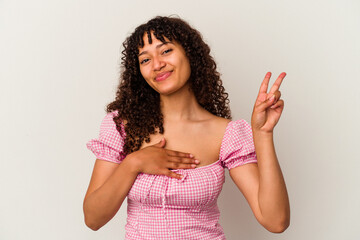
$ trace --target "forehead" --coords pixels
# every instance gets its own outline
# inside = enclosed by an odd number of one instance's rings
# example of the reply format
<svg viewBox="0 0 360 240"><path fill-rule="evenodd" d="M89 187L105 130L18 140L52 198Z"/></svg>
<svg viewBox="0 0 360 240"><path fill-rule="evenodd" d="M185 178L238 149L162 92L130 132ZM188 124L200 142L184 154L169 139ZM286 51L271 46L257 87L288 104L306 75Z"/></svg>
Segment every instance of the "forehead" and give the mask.
<svg viewBox="0 0 360 240"><path fill-rule="evenodd" d="M151 33L145 32L143 35L142 40L139 45L139 49L143 48L147 45L150 45L154 43L157 44L161 43L172 42L172 41L167 38L168 37L162 36L158 38L155 35L153 31Z"/></svg>
<svg viewBox="0 0 360 240"><path fill-rule="evenodd" d="M171 44L175 47L181 48L181 45L174 41L169 40L167 37L163 36L162 35L162 39L158 39L152 32L150 35L146 33L145 32L142 39L142 43L139 44L138 51L137 50L138 57L145 54L150 52L154 50L151 49L157 49L165 45L170 44ZM140 45L142 44L143 46Z"/></svg>

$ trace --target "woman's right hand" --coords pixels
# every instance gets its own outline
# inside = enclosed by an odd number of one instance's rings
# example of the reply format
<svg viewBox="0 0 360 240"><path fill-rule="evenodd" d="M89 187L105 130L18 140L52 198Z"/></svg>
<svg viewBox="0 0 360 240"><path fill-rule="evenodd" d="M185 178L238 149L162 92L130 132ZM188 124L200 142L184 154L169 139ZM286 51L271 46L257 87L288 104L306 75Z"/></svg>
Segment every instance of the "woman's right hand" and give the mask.
<svg viewBox="0 0 360 240"><path fill-rule="evenodd" d="M171 171L170 169L190 169L194 168L199 164L198 160L194 159L194 156L189 153L185 153L166 149L164 148L165 144L165 139L163 138L159 143L149 146L132 153L128 155L127 159L132 162L136 172L139 173L143 173L155 175L167 175L165 176L181 179L182 177L181 175Z"/></svg>

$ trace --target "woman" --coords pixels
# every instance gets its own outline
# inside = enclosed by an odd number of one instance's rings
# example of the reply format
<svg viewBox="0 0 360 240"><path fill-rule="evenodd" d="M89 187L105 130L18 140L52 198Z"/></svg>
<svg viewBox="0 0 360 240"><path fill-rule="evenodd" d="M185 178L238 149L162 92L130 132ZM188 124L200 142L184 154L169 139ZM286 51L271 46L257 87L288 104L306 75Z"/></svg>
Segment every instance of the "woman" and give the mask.
<svg viewBox="0 0 360 240"><path fill-rule="evenodd" d="M286 73L281 74L268 93L267 90L271 73L267 73L261 86L252 115L251 127L243 120L231 121L228 99L208 47L202 39L201 34L179 18L157 17L140 26L125 40L122 60L123 70L115 101L108 105L108 113L102 123L99 138L91 140L87 145L97 157L92 176L84 201L85 223L93 230L99 229L115 215L126 197L128 197L128 215L126 227L126 239L225 239L224 233L218 222L219 216L217 202L224 180L224 167L229 168L231 177L245 197L259 223L272 232L282 232L288 227L290 211L286 187L276 155L273 142L273 130L280 117L284 104L278 90Z"/></svg>

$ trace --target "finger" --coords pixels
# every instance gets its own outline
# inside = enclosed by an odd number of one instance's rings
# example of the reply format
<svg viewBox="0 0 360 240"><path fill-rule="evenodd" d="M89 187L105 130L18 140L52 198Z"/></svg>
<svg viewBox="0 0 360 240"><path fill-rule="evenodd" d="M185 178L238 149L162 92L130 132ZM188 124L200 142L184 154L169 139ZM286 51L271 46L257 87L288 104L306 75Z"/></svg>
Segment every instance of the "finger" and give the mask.
<svg viewBox="0 0 360 240"><path fill-rule="evenodd" d="M165 170L164 174L162 175L165 175L169 177L179 179L181 180L183 176L179 174L177 174L173 172L170 170Z"/></svg>
<svg viewBox="0 0 360 240"><path fill-rule="evenodd" d="M166 143L165 138L162 138L158 143L153 145L153 146L158 147L164 148L162 147L164 147Z"/></svg>
<svg viewBox="0 0 360 240"><path fill-rule="evenodd" d="M271 94L278 90L283 80L286 75L285 71L284 73L283 71L276 80L272 87L271 88L269 93Z"/></svg>
<svg viewBox="0 0 360 240"><path fill-rule="evenodd" d="M275 104L270 107L271 109L282 108L284 107L284 101L283 100L279 100L279 101L275 103Z"/></svg>
<svg viewBox="0 0 360 240"><path fill-rule="evenodd" d="M276 92L272 94L268 94L269 97L266 99L268 99L274 95L275 95L275 99L273 103L273 104L277 102L281 97L281 92L277 90Z"/></svg>
<svg viewBox="0 0 360 240"><path fill-rule="evenodd" d="M276 100L279 100L281 97L281 91L278 90L274 93L276 97Z"/></svg>
<svg viewBox="0 0 360 240"><path fill-rule="evenodd" d="M192 154L188 153L181 152L177 151L171 150L166 149L166 153L170 156L182 157L189 158L193 158L194 156Z"/></svg>
<svg viewBox="0 0 360 240"><path fill-rule="evenodd" d="M170 162L183 163L198 164L200 163L200 161L196 159L192 158L181 157L169 156L169 157L168 161Z"/></svg>
<svg viewBox="0 0 360 240"><path fill-rule="evenodd" d="M258 112L262 112L266 110L269 107L275 103L275 95L272 95L270 98L258 105L254 108L254 111Z"/></svg>
<svg viewBox="0 0 360 240"><path fill-rule="evenodd" d="M268 72L265 77L260 87L259 92L259 96L262 93L267 93L268 85L270 80L271 74L271 72Z"/></svg>
<svg viewBox="0 0 360 240"><path fill-rule="evenodd" d="M174 162L169 162L168 167L168 168L173 169L191 169L196 167L198 165L194 164L189 164Z"/></svg>

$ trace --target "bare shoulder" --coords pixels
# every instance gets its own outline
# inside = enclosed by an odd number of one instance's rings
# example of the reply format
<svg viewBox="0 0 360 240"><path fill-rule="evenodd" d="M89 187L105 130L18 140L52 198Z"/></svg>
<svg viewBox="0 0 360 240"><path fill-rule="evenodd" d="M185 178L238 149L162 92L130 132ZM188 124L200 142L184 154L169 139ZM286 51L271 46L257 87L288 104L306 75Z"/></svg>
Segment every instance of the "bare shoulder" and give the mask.
<svg viewBox="0 0 360 240"><path fill-rule="evenodd" d="M214 115L211 114L210 118L209 116L209 121L208 121L210 126L215 129L222 129L226 128L228 124L231 120L226 118L221 117Z"/></svg>
<svg viewBox="0 0 360 240"><path fill-rule="evenodd" d="M216 136L222 137L228 125L231 120L211 114L210 112L208 115L208 117L206 122L204 125L208 130L208 131L213 133Z"/></svg>
<svg viewBox="0 0 360 240"><path fill-rule="evenodd" d="M226 118L216 116L214 120L215 121L217 125L223 126L227 126L230 121L231 123L231 120Z"/></svg>

